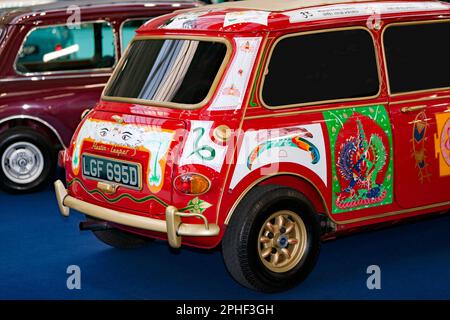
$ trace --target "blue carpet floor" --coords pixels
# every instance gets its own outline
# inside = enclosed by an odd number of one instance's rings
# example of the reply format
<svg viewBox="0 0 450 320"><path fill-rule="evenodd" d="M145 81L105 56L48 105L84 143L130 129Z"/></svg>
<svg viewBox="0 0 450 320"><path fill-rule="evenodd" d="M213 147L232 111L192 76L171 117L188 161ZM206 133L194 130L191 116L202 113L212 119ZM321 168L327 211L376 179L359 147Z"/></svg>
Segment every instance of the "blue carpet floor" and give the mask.
<svg viewBox="0 0 450 320"><path fill-rule="evenodd" d="M241 287L230 278L223 265L220 250L210 252L185 248L177 252L168 249L165 243L157 241L145 248L128 251L113 249L101 243L88 232L80 232L77 227L82 216L74 213L66 220L59 215L51 188L43 192L22 196L13 196L0 192L0 299L412 299L450 299L450 216L443 216L423 221L344 238L324 244L317 267L303 284L287 292L271 295L256 293ZM366 286L366 267L373 264L381 267L381 290L368 290ZM70 265L78 265L81 269L81 290L68 290L66 286L66 268Z"/></svg>

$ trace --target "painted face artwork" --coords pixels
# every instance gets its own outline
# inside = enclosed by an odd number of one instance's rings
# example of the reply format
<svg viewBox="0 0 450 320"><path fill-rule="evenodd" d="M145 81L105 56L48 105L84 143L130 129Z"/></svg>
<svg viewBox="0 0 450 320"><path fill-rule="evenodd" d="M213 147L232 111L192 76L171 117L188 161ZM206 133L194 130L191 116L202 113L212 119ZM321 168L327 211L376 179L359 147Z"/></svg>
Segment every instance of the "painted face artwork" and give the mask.
<svg viewBox="0 0 450 320"><path fill-rule="evenodd" d="M427 139L428 128L427 117L425 112L420 112L416 117L413 123L412 134L412 152L416 163L416 167L418 171L418 177L420 182L423 183L425 179L428 180L430 179L430 174L428 170L427 155L427 150L426 150L428 138Z"/></svg>
<svg viewBox="0 0 450 320"><path fill-rule="evenodd" d="M440 176L450 176L450 112L444 112L436 114L437 134L435 138L435 143L436 157L439 161L439 172Z"/></svg>
<svg viewBox="0 0 450 320"><path fill-rule="evenodd" d="M333 183L333 213L339 213L392 203L393 183L392 144L389 118L384 106L372 106L374 107L353 108L324 112L324 116L327 121L331 144Z"/></svg>
<svg viewBox="0 0 450 320"><path fill-rule="evenodd" d="M161 190L164 180L164 173L166 165L166 157L172 140L174 135L174 131L168 130L162 130L151 126L128 124L121 124L108 121L92 120L88 118L83 125L76 139L72 159L72 167L75 174L79 173L81 152L83 142L89 140L95 143L100 143L108 145L135 149L145 151L149 153L149 159L147 177L147 183L151 192L156 193Z"/></svg>

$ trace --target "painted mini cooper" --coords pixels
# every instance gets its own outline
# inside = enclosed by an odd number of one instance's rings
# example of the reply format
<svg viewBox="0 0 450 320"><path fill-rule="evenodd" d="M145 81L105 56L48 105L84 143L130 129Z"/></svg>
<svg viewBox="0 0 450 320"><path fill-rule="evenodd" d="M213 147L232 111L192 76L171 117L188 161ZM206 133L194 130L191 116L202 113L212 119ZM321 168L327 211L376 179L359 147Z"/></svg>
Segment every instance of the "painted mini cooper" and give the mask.
<svg viewBox="0 0 450 320"><path fill-rule="evenodd" d="M191 8L199 4L189 0L158 0L151 2L135 0L85 0L83 1L45 1L50 3L28 7L28 2L17 2L0 6L0 184L0 188L9 192L31 192L46 186L53 180L57 156L57 151L67 146L80 120L80 115L88 108L92 108L98 100L105 85L122 53L134 35L134 31L149 19L182 8ZM14 6L26 6L18 8L8 8Z"/></svg>
<svg viewBox="0 0 450 320"><path fill-rule="evenodd" d="M267 1L235 2L179 12L155 19L140 28L104 91L101 101L83 120L62 158L66 168L67 189L60 180L54 184L61 213L67 217L73 208L88 217L79 227L92 231L102 241L114 247L126 248L142 245L152 238L166 239L171 247L190 246L212 249L221 243L225 265L233 277L244 286L264 292L280 291L298 284L310 273L317 260L321 241L383 223L390 224L416 216L449 211L450 205L450 63L450 4L432 1L359 1L295 0L283 2Z"/></svg>

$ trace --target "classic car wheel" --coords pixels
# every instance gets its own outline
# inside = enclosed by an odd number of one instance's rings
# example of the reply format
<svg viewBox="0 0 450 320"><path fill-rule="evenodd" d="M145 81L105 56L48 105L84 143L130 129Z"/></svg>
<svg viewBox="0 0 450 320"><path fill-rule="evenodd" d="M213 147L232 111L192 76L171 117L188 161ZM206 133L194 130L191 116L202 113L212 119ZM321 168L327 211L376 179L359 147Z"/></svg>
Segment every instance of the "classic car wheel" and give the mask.
<svg viewBox="0 0 450 320"><path fill-rule="evenodd" d="M16 127L5 132L0 138L0 187L7 192L16 193L22 193L35 191L48 184L55 172L55 167L56 163L55 156L55 150L46 137L32 129L23 127Z"/></svg>
<svg viewBox="0 0 450 320"><path fill-rule="evenodd" d="M120 249L133 249L142 247L146 245L154 239L149 238L130 233L116 228L111 228L111 229L92 231L92 232L96 237L98 239L104 243L112 247ZM88 221L100 222L100 220L95 219L90 217L86 217Z"/></svg>
<svg viewBox="0 0 450 320"><path fill-rule="evenodd" d="M296 190L286 187L274 185L258 186L247 194L238 206L229 223L222 242L222 248L225 265L232 276L241 284L251 289L264 292L275 292L282 291L294 286L303 281L313 268L317 260L320 249L320 226L313 206L305 196Z"/></svg>

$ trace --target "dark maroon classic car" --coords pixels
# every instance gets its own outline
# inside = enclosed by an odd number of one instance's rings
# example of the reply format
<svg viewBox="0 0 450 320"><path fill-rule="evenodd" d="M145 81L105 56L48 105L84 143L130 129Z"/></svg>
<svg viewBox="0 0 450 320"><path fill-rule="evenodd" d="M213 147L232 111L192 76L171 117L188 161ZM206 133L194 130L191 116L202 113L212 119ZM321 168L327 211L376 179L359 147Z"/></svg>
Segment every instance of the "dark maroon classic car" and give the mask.
<svg viewBox="0 0 450 320"><path fill-rule="evenodd" d="M0 188L6 191L18 193L34 191L46 185L55 172L57 150L67 146L84 110L87 110L95 105L113 69L138 27L153 17L168 13L180 9L201 5L197 2L184 0L146 1L89 0L91 1L60 1L27 8L0 10Z"/></svg>

